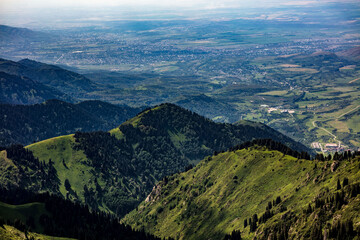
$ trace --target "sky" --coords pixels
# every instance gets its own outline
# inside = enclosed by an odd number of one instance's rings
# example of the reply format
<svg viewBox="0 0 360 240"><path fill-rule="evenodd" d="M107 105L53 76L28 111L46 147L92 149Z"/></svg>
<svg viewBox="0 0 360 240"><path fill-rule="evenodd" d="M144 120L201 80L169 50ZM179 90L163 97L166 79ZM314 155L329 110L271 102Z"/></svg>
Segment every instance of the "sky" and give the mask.
<svg viewBox="0 0 360 240"><path fill-rule="evenodd" d="M249 8L265 9L266 7L283 6L291 8L296 6L309 7L323 3L336 2L356 2L360 0L0 0L0 24L10 25L24 27L44 25L50 25L57 21L69 19L68 20L87 17L92 18L104 17L109 19L114 16L125 19L134 12L144 11L148 13L158 10L165 12L164 10L178 11L189 10L210 10L233 9L241 9L246 11ZM124 10L128 12L126 16Z"/></svg>
<svg viewBox="0 0 360 240"><path fill-rule="evenodd" d="M317 2L321 2L321 0L309 0L305 1L287 0L211 0L142 0L0 0L0 8L3 11L28 8L27 9L51 8L70 7L98 7L121 6L133 6L142 7L148 6L168 8L176 8L180 7L187 8L221 8L242 7L246 7L277 4L279 3L288 5L295 4L302 5Z"/></svg>
<svg viewBox="0 0 360 240"><path fill-rule="evenodd" d="M203 5L211 6L211 5L220 7L235 1L229 1L225 4L223 1L213 0L207 0L209 1L201 0L178 0L174 1L162 0L135 0L137 1L129 0L30 0L0 0L1 8L8 10L13 10L19 8L26 8L30 9L39 8L47 8L70 7L98 7L121 6L149 6L149 5L161 7L197 7Z"/></svg>
<svg viewBox="0 0 360 240"><path fill-rule="evenodd" d="M127 7L140 9L143 8L145 9L149 7L155 8L176 9L180 8L191 9L210 9L233 8L262 7L281 6L281 5L286 6L298 5L300 6L333 2L356 2L359 0L0 0L0 14L16 11L30 11L42 9L80 8L116 7Z"/></svg>
<svg viewBox="0 0 360 240"><path fill-rule="evenodd" d="M268 1L260 0L0 0L0 24L10 25L24 27L34 26L56 21L55 19L73 19L77 17L84 18L84 14L94 18L98 17L99 13L103 15L112 14L117 10L120 18L122 13L124 18L127 18L121 11L135 12L144 11L149 12L159 10L171 10L175 11L204 9L205 10L212 10L228 8L246 8L256 6L263 6L271 4L275 1L286 1L284 0L272 0Z"/></svg>

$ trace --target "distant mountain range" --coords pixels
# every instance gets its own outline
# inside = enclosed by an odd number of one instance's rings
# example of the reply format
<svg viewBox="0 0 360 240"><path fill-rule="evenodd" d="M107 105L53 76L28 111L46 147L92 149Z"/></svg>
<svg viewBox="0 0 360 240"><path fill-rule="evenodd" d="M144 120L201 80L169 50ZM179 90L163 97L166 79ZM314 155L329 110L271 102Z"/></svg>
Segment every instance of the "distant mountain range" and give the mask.
<svg viewBox="0 0 360 240"><path fill-rule="evenodd" d="M43 103L32 105L18 105L0 104L0 146L18 143L26 145L31 143L49 138L72 133L76 131L90 131L109 130L115 127L120 123L135 116L143 108L133 108L126 106L119 106L99 101L86 101L75 104L65 102L58 100L49 100Z"/></svg>
<svg viewBox="0 0 360 240"><path fill-rule="evenodd" d="M19 104L30 104L39 103L44 101L48 99L60 99L66 101L73 101L73 98L53 88L23 76L12 75L4 72L0 72L0 103Z"/></svg>
<svg viewBox="0 0 360 240"><path fill-rule="evenodd" d="M23 42L31 40L31 41L35 41L50 40L48 39L55 37L50 34L45 33L31 30L26 28L21 28L8 26L4 25L0 25L0 43L1 41L8 42L19 42L19 41Z"/></svg>
<svg viewBox="0 0 360 240"><path fill-rule="evenodd" d="M21 77L25 77L32 80L45 85L56 89L74 98L81 98L85 96L89 92L97 90L101 87L85 77L77 73L66 70L59 67L38 62L32 60L26 59L16 62L4 59L0 59L0 72L4 72L8 74L15 75Z"/></svg>
<svg viewBox="0 0 360 240"><path fill-rule="evenodd" d="M330 49L327 39L319 45L314 41L290 44L259 44L260 36L250 29L250 34L257 38L244 53L245 58L230 49L213 53L198 49L181 50L181 58L194 60L177 61L179 65L155 64L150 68L145 67L138 73L99 70L83 75L75 72L77 68L56 66L27 59L16 61L0 59L0 239L64 239L95 240L99 239L148 240L238 240L242 239L265 240L305 239L324 240L360 239L360 151L346 151L326 156L312 152L309 148L262 123L240 120L246 113L250 119L260 119L305 142L312 136L322 137L326 122L331 121L331 133L335 140L348 139L357 144L353 135L359 111L356 107L358 76L359 47L344 50L356 34L334 49L310 53L311 49ZM63 52L43 43L55 37L46 33L0 25L0 44L12 47L24 46L27 52L45 47L60 57ZM213 37L221 39L240 40L229 24L228 32ZM134 107L116 105L94 99L137 105L163 103L154 107ZM345 117L351 125L348 132L334 129ZM127 29L148 30L148 22L135 22ZM166 56L156 48L151 53L152 59ZM119 49L113 56L132 57L133 51L124 56L121 51L131 44ZM297 35L282 34L283 39L297 39ZM296 134L311 125L308 135ZM22 52L12 55L12 48L4 56L24 56ZM206 29L201 27L197 33L206 35ZM262 20L257 20L250 28L257 27ZM266 38L271 37L270 32L260 35ZM335 109L347 109L337 115ZM27 49L30 42L38 47ZM302 50L301 54L287 54ZM217 68L219 63L227 68ZM46 55L34 55L39 59ZM278 109L271 114L270 108Z"/></svg>
<svg viewBox="0 0 360 240"><path fill-rule="evenodd" d="M348 59L355 61L360 61L360 47L354 47L356 48L352 48L336 53L337 55L342 57Z"/></svg>

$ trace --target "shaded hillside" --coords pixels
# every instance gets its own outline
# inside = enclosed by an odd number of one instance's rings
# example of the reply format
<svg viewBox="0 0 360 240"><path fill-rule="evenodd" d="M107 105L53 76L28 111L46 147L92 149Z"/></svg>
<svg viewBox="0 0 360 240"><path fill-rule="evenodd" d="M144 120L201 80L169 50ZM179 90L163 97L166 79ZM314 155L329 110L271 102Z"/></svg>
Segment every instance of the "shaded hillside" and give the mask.
<svg viewBox="0 0 360 240"><path fill-rule="evenodd" d="M20 187L26 189L36 192L49 191L56 194L59 194L59 186L60 184L56 169L54 168L54 164L51 160L46 163L33 156L32 152L24 148L20 145L13 145L11 146L0 150L0 178L1 186L3 186L11 189Z"/></svg>
<svg viewBox="0 0 360 240"><path fill-rule="evenodd" d="M360 203L360 158L349 155L334 157L339 160L328 161L308 160L296 158L285 154L287 148L278 143L268 141L270 147L281 151L270 150L266 147L250 144L245 147L234 148L230 151L206 158L191 170L165 178L154 187L150 195L135 209L122 220L138 229L143 229L158 236L180 239L224 239L226 234L240 235L244 239L323 239L327 233L327 239L351 239L360 233L358 204Z"/></svg>
<svg viewBox="0 0 360 240"><path fill-rule="evenodd" d="M165 176L184 170L191 163L196 163L204 157L211 154L215 151L221 151L240 143L256 138L266 137L285 142L299 151L306 150L304 146L295 142L274 130L263 125L246 122L237 126L229 124L216 123L194 113L172 104L163 104L152 109L146 110L107 133L101 132L82 133L78 132L73 135L63 136L42 141L31 145L27 147L39 161L48 164L51 160L59 178L59 190L62 195L70 199L76 199L86 203L94 209L99 209L115 213L121 216L136 207L138 203L142 201L151 190L154 184ZM4 167L14 163L12 158L2 159ZM4 168L4 175L11 175L16 168ZM66 180L69 184L65 188Z"/></svg>
<svg viewBox="0 0 360 240"><path fill-rule="evenodd" d="M24 59L18 62L10 61L11 60L0 59L0 70L9 74L25 77L29 78L33 80L54 88L71 96L78 97L83 97L88 92L97 90L99 86L80 74L66 70L56 66L38 62L28 59Z"/></svg>
<svg viewBox="0 0 360 240"><path fill-rule="evenodd" d="M50 100L43 103L25 106L23 105L14 105L0 104L0 145L4 146L14 143L29 144L35 141L39 141L49 138L72 133L76 131L86 131L109 130L115 127L120 123L136 115L141 109L137 108L133 108L126 106L118 106L99 101L86 101L76 104L69 103L57 100Z"/></svg>
<svg viewBox="0 0 360 240"><path fill-rule="evenodd" d="M96 130L104 130L116 127L121 123L133 117L143 109L144 107L135 108L124 105L120 105L120 106L112 104L105 102L94 100L87 100L89 101L84 101L77 104L76 105L104 121L108 123L109 127L101 129ZM82 131L91 131L89 130L79 130Z"/></svg>
<svg viewBox="0 0 360 240"><path fill-rule="evenodd" d="M70 97L59 91L53 88L46 86L41 83L32 80L26 77L18 76L5 73L0 71L0 103L19 104L33 104L42 102L49 99L55 99L55 98L69 101L73 101Z"/></svg>
<svg viewBox="0 0 360 240"><path fill-rule="evenodd" d="M53 36L52 35L41 32L35 31L25 28L20 28L3 25L0 25L0 43L1 41L8 42L23 42L36 41L49 40L49 38L53 38Z"/></svg>
<svg viewBox="0 0 360 240"><path fill-rule="evenodd" d="M215 151L221 151L233 146L249 140L260 138L269 138L275 141L279 141L298 151L306 151L310 150L301 144L296 142L282 134L261 123L255 123L248 121L241 121L236 125L220 123L216 123L197 114L173 104L162 104L152 109L146 110L136 117L120 125L119 129L115 129L110 132L121 138L124 134L127 140L131 137L135 142L146 136L154 136L159 135L165 138L174 145L176 149L180 150L181 154L186 156L190 160L199 160L203 157L211 154Z"/></svg>
<svg viewBox="0 0 360 240"><path fill-rule="evenodd" d="M88 207L83 205L66 200L58 196L46 194L36 194L19 189L12 190L0 188L0 229L0 238L5 239L6 235L10 235L11 239L14 239L16 230L11 234L3 230L12 229L8 226L4 227L4 223L11 225L27 235L26 239L36 236L36 239L39 239L35 233L28 233L28 231L54 236L61 237L92 240L93 239L122 239L126 240L145 239L153 240L160 239L144 233L143 231L134 231L129 227L119 223L119 219L113 216L99 212L90 212ZM40 238L50 238L49 236L39 235Z"/></svg>
<svg viewBox="0 0 360 240"><path fill-rule="evenodd" d="M199 114L206 117L218 122L235 122L240 119L240 115L238 111L230 105L219 101L211 97L202 94L195 96L188 96L183 99L176 101L176 104Z"/></svg>
<svg viewBox="0 0 360 240"><path fill-rule="evenodd" d="M337 55L342 57L345 58L356 61L360 61L360 47L354 47L356 48L352 48L336 53Z"/></svg>
<svg viewBox="0 0 360 240"><path fill-rule="evenodd" d="M4 240L27 240L27 238L29 238L33 237L34 239L41 240L64 240L63 238L59 237L48 236L43 234L33 233L35 232L23 231L21 231L14 227L6 224L5 224L1 227L0 228L0 238ZM69 237L68 240L71 240ZM26 236L25 233L25 232L26 232Z"/></svg>

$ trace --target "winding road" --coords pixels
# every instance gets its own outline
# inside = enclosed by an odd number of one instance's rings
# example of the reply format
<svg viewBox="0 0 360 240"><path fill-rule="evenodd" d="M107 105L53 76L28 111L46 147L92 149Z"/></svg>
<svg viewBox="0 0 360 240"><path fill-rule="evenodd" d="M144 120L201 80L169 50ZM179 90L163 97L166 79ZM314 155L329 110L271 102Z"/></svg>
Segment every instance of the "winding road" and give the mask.
<svg viewBox="0 0 360 240"><path fill-rule="evenodd" d="M316 122L318 121L315 120L313 121L312 122L313 127L321 129L326 132L333 137L335 142L338 142L339 146L341 145L341 141L337 140L337 136L332 133L328 130L322 127L317 126ZM354 108L342 114L337 117L329 118L325 120L320 120L323 121L327 121L332 119L336 120L350 113L351 112L352 112L357 109L360 108L360 105L359 105ZM323 153L323 150L321 146L321 150Z"/></svg>

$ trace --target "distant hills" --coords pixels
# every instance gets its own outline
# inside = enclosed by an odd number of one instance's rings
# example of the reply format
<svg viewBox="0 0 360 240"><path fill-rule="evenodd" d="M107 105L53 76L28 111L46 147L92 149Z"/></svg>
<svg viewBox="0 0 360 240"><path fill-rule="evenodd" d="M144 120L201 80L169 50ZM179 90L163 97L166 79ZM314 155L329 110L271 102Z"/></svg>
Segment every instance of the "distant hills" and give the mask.
<svg viewBox="0 0 360 240"><path fill-rule="evenodd" d="M29 42L29 40L34 41L49 40L49 38L53 38L55 36L41 32L35 31L25 28L21 28L8 26L4 25L0 25L0 43L1 41L8 42L20 42L18 41L25 42Z"/></svg>
<svg viewBox="0 0 360 240"><path fill-rule="evenodd" d="M360 47L354 47L356 48L352 48L336 53L337 55L354 61L360 61Z"/></svg>
<svg viewBox="0 0 360 240"><path fill-rule="evenodd" d="M220 101L208 96L204 94L189 96L183 96L181 100L176 100L175 104L195 112L201 115L214 120L218 122L237 122L240 118L240 113L234 107L229 104Z"/></svg>
<svg viewBox="0 0 360 240"><path fill-rule="evenodd" d="M0 71L0 103L21 104L32 104L42 102L48 99L60 99L66 101L74 101L71 97L53 88L23 76L19 76L6 73Z"/></svg>
<svg viewBox="0 0 360 240"><path fill-rule="evenodd" d="M0 59L0 71L4 72L8 74L15 75L21 77L25 77L53 88L75 98L81 98L85 96L89 92L94 91L99 89L99 85L94 83L85 77L77 73L66 70L56 66L42 63L27 59L24 59L18 62L10 61L11 60Z"/></svg>
<svg viewBox="0 0 360 240"><path fill-rule="evenodd" d="M105 28L87 27L64 32L63 37L56 39L50 34L0 25L0 42L4 51L1 55L16 59L25 56L51 61L55 56L64 63L76 62L76 66L57 66L26 59L15 61L0 59L0 239L69 239L90 240L105 239L230 240L234 239L273 240L297 239L334 240L360 239L360 152L344 151L357 143L359 65L360 47L345 49L356 42L356 30L339 28L343 34L335 34L338 39L310 38L319 33L310 29L317 24L300 25L289 22L269 31L268 27L277 21L234 21L224 31L222 23L209 35L213 27L198 23L179 24L172 21L156 27L155 36L150 25L159 23L134 22L127 26L113 22ZM312 141L322 143L337 141L343 145L344 152L310 156L310 149L262 123L246 121L242 117L267 123L307 144ZM135 106L162 104L151 108L120 106L92 99L98 99ZM168 30L176 34L159 49L158 42L169 38ZM321 27L323 35L333 36L334 32ZM94 45L90 38L101 39L102 44ZM288 32L295 24L298 30ZM125 33L122 40L118 38L120 32ZM330 44L333 40L338 42L337 46ZM71 48L60 49L65 44Z"/></svg>
<svg viewBox="0 0 360 240"><path fill-rule="evenodd" d="M237 125L216 123L194 113L172 104L163 104L154 108L145 110L108 133L104 132L78 133L46 140L27 146L25 150L18 146L12 146L3 151L0 160L1 173L0 182L6 186L19 186L34 191L50 191L62 195L67 198L85 203L94 209L104 210L122 216L134 208L151 190L154 184L164 177L186 169L190 163L196 163L206 156L211 155L214 151L219 152L237 144L257 138L272 138L286 143L295 149L301 151L307 148L274 130L261 124L257 126L247 121ZM40 175L42 165L30 164L34 158L47 165L51 174Z"/></svg>
<svg viewBox="0 0 360 240"><path fill-rule="evenodd" d="M175 239L323 239L356 239L360 232L358 224L360 217L358 209L360 189L360 157L353 155L334 156L333 161L307 160L290 156L283 151L280 143L269 141L257 141L243 147L233 148L226 152L206 158L195 167L185 172L166 177L154 187L150 195L134 210L124 218L124 222L138 229L142 229L160 237L171 237ZM280 150L270 150L276 148Z"/></svg>
<svg viewBox="0 0 360 240"><path fill-rule="evenodd" d="M31 143L49 138L72 133L76 131L84 131L109 130L115 127L120 123L135 116L142 108L133 108L126 106L119 106L95 100L93 101L86 101L75 104L65 102L58 100L49 100L43 103L32 105L18 105L0 104L0 146L16 143L20 143L26 145ZM17 85L16 89L20 89L21 85Z"/></svg>

